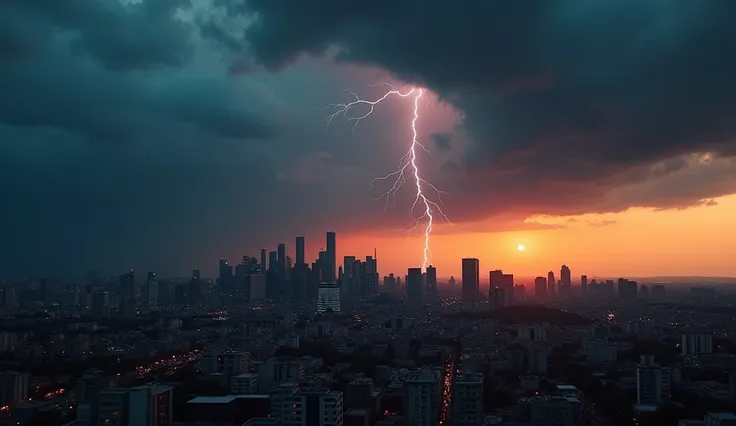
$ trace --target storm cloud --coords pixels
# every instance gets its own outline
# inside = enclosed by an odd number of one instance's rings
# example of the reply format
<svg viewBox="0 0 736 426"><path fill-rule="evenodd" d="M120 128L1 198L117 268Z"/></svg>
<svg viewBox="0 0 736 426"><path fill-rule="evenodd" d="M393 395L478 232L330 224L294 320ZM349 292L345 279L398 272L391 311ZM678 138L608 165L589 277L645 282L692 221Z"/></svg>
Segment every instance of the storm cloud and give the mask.
<svg viewBox="0 0 736 426"><path fill-rule="evenodd" d="M633 172L646 170L651 164L694 152L709 152L716 156L734 154L736 123L732 101L736 92L736 58L729 52L736 41L736 5L726 0L686 3L674 9L668 1L597 1L500 2L472 0L461 3L443 0L417 1L408 0L360 2L326 1L308 5L301 1L244 0L241 8L229 8L252 17L255 22L245 29L243 42L252 58L271 70L287 67L304 55L320 55L337 50L336 60L385 68L406 82L429 87L464 114L464 125L474 141L465 158L463 176L473 194L502 195L513 204L529 204L542 211L551 202L550 210L579 210L582 204L592 208L608 189L627 183ZM478 216L489 214L489 208L474 209ZM697 202L690 194L683 197L682 203ZM657 206L656 196L646 203ZM459 215L470 211L463 206Z"/></svg>
<svg viewBox="0 0 736 426"><path fill-rule="evenodd" d="M211 271L218 257L240 255L301 235L322 237L326 228L342 232L401 232L407 221L404 194L388 207L372 198L371 178L391 172L405 149L407 105L392 100L355 130L338 122L324 129L325 105L343 101L346 87L377 96L369 84L388 80L399 85L422 85L438 96L449 112L431 104L423 110L420 134L433 155L420 157L428 178L443 190L448 215L464 230L493 217L504 217L503 226L522 226L527 216L619 211L634 206L677 208L706 203L718 196L736 192L734 106L736 59L731 51L736 42L736 4L727 0L684 3L673 9L667 1L507 1L377 0L372 2L277 0L92 0L88 1L8 0L0 3L0 192L6 202L1 229L2 270L9 275L72 273L94 268L114 272L133 266L178 273L195 266Z"/></svg>

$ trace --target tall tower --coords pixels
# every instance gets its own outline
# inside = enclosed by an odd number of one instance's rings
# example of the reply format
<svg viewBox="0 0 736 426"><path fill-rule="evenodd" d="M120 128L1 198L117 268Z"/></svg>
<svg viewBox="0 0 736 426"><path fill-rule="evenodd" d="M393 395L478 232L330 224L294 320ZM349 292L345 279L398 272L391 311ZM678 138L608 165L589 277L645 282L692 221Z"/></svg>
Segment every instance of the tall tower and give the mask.
<svg viewBox="0 0 736 426"><path fill-rule="evenodd" d="M479 259L475 258L462 258L462 296L464 301L477 301L479 290Z"/></svg>
<svg viewBox="0 0 736 426"><path fill-rule="evenodd" d="M422 294L422 272L421 268L409 268L407 274L406 289L406 293L409 300L413 301L417 301L421 300Z"/></svg>
<svg viewBox="0 0 736 426"><path fill-rule="evenodd" d="M548 297L554 297L556 293L556 281L554 272L550 271L548 273L547 280L547 284L548 292L547 290Z"/></svg>
<svg viewBox="0 0 736 426"><path fill-rule="evenodd" d="M268 269L267 264L267 250L265 249L261 249L260 256L260 264L261 270L264 274Z"/></svg>
<svg viewBox="0 0 736 426"><path fill-rule="evenodd" d="M568 295L570 294L572 289L571 276L571 272L570 268L566 265L562 265L560 273L560 279L562 283L562 288L557 290L563 290L564 288L564 292ZM563 291L558 291L561 293Z"/></svg>
<svg viewBox="0 0 736 426"><path fill-rule="evenodd" d="M437 294L437 272L435 266L429 265L426 270L426 289L429 294Z"/></svg>
<svg viewBox="0 0 736 426"><path fill-rule="evenodd" d="M286 269L286 259L285 244L280 242L277 247L277 255L278 273L280 277L284 277Z"/></svg>
<svg viewBox="0 0 736 426"><path fill-rule="evenodd" d="M326 249L328 261L329 263L327 273L328 271L327 281L331 282L336 280L336 269L337 265L336 260L336 236L335 232L330 231L326 233Z"/></svg>
<svg viewBox="0 0 736 426"><path fill-rule="evenodd" d="M305 260L305 237L299 235L296 239L296 261L295 266L299 268L303 267Z"/></svg>

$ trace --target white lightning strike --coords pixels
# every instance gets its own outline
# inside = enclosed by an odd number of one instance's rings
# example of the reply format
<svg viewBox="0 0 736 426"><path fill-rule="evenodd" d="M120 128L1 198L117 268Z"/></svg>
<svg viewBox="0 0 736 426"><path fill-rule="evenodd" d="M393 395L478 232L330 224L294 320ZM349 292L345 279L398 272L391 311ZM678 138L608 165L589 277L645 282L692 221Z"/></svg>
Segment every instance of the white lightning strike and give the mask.
<svg viewBox="0 0 736 426"><path fill-rule="evenodd" d="M387 207L389 200L395 200L396 195L403 185L410 178L406 175L412 176L416 187L416 195L409 213L414 221L414 226L406 232L411 233L422 221L426 220L423 236L424 242L422 270L426 270L430 263L431 252L430 245L430 238L436 217L445 222L450 222L438 203L431 200L426 196L423 187L428 187L437 194L437 198L440 203L442 191L421 177L419 166L417 162L417 146L429 154L429 150L418 141L417 122L419 118L419 100L423 97L424 89L414 88L404 93L394 89L391 85L384 84L391 89L375 101L370 101L362 99L355 93L351 91L347 92L356 99L350 103L334 104L328 106L336 111L326 118L326 127L330 125L333 119L338 116L342 116L347 121L354 121L353 132L361 120L372 114L376 105L393 95L405 98L414 95L414 106L413 117L411 121L412 139L409 149L400 159L398 169L386 176L378 177L373 180L374 186L377 181L394 180L391 188L377 199L385 198ZM368 111L361 115L350 115L351 110L358 105L368 106ZM421 215L417 215L416 210L420 205L424 208Z"/></svg>

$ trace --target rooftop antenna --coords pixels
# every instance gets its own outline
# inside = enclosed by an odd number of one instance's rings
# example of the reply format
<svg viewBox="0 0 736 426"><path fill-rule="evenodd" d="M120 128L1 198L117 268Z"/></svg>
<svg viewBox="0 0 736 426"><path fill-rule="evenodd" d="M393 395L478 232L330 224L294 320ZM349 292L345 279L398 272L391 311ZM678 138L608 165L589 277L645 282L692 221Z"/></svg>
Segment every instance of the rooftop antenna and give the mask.
<svg viewBox="0 0 736 426"><path fill-rule="evenodd" d="M377 259L377 250L378 249L374 248L374 259Z"/></svg>

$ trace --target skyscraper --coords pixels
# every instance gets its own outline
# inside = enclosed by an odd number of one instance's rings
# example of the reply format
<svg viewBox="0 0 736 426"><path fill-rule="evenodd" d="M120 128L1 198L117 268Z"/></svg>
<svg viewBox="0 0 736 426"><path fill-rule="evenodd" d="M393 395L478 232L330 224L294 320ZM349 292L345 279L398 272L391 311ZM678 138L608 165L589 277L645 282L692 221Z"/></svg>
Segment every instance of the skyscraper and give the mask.
<svg viewBox="0 0 736 426"><path fill-rule="evenodd" d="M561 272L560 279L562 284L561 288L558 289L559 293L563 293L567 295L571 293L572 289L571 276L571 272L569 267L565 265L561 265Z"/></svg>
<svg viewBox="0 0 736 426"><path fill-rule="evenodd" d="M587 275L581 275L581 290L583 295L587 294L588 284L588 279Z"/></svg>
<svg viewBox="0 0 736 426"><path fill-rule="evenodd" d="M422 268L409 268L408 270L406 286L406 293L409 300L414 301L419 301L422 296Z"/></svg>
<svg viewBox="0 0 736 426"><path fill-rule="evenodd" d="M331 282L336 280L336 270L337 266L336 259L336 233L331 231L326 233L326 249L329 263L328 270L328 274L327 281Z"/></svg>
<svg viewBox="0 0 736 426"><path fill-rule="evenodd" d="M428 294L437 294L437 273L436 268L431 265L429 265L426 270L426 288Z"/></svg>
<svg viewBox="0 0 736 426"><path fill-rule="evenodd" d="M343 273L341 285L342 287L342 293L343 298L354 298L356 292L355 290L356 278L354 274L354 264L356 260L355 256L344 256L343 267Z"/></svg>
<svg viewBox="0 0 736 426"><path fill-rule="evenodd" d="M296 260L295 267L302 267L305 263L305 238L302 236L298 236L296 239Z"/></svg>
<svg viewBox="0 0 736 426"><path fill-rule="evenodd" d="M261 249L260 258L260 262L261 272L265 273L268 269L267 264L267 250L265 249Z"/></svg>
<svg viewBox="0 0 736 426"><path fill-rule="evenodd" d="M268 265L268 269L266 269L270 272L274 272L278 270L278 255L277 251L270 251L269 254Z"/></svg>
<svg viewBox="0 0 736 426"><path fill-rule="evenodd" d="M285 244L281 243L277 245L278 267L277 272L282 279L285 275L286 269L286 259Z"/></svg>
<svg viewBox="0 0 736 426"><path fill-rule="evenodd" d="M547 281L548 297L554 297L556 293L556 281L555 277L554 272L550 271L548 272Z"/></svg>
<svg viewBox="0 0 736 426"><path fill-rule="evenodd" d="M539 299L547 297L547 281L545 277L541 276L535 278L534 284L535 288L535 297Z"/></svg>
<svg viewBox="0 0 736 426"><path fill-rule="evenodd" d="M462 258L462 296L464 301L475 301L478 299L479 287L479 259L475 258Z"/></svg>
<svg viewBox="0 0 736 426"><path fill-rule="evenodd" d="M377 269L377 261L374 257L370 256L366 256L365 264L365 268L363 280L364 292L364 296L369 297L373 295L377 294L379 277Z"/></svg>

